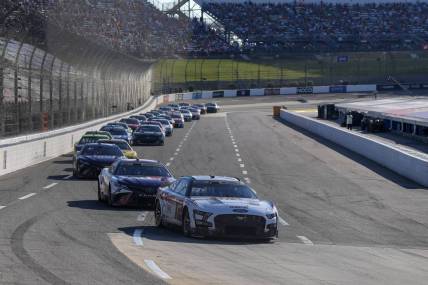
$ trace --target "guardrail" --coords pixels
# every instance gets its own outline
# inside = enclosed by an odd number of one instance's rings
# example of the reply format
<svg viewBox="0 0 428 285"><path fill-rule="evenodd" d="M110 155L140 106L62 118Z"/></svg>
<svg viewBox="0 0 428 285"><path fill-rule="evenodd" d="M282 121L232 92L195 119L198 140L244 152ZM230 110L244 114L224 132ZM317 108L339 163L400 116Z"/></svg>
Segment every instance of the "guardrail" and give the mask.
<svg viewBox="0 0 428 285"><path fill-rule="evenodd" d="M280 117L284 120L292 124L302 128L321 137L357 153L397 173L422 185L428 188L428 160L405 152L392 146L369 138L354 132L349 131L342 128L330 125L318 120L285 110L281 110Z"/></svg>

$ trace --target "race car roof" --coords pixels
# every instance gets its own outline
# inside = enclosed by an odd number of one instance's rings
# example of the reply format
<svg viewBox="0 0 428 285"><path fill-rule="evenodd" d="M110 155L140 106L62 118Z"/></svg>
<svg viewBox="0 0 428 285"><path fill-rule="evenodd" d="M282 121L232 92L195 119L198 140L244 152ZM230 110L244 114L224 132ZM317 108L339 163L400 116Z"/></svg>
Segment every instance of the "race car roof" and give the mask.
<svg viewBox="0 0 428 285"><path fill-rule="evenodd" d="M217 176L211 175L213 176L203 175L198 175L194 176L190 176L195 180L200 181L226 181L235 182L239 181L239 179L234 177L221 176Z"/></svg>

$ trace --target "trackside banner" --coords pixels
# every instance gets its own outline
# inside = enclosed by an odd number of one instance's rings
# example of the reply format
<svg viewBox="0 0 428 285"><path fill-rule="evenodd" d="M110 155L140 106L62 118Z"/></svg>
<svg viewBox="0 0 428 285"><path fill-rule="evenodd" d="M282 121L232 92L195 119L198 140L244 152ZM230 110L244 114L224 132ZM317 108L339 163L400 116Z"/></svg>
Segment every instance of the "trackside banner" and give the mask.
<svg viewBox="0 0 428 285"><path fill-rule="evenodd" d="M312 94L313 92L313 87L297 87L297 94Z"/></svg>

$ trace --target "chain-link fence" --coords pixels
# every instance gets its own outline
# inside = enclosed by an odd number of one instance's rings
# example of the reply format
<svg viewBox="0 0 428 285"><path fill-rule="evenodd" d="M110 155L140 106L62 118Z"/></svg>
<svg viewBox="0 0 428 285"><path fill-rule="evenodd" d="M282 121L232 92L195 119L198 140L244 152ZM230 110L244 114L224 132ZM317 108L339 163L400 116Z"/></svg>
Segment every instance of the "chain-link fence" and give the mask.
<svg viewBox="0 0 428 285"><path fill-rule="evenodd" d="M271 57L259 57L255 59L244 57L237 59L217 59L213 58L201 59L167 59L158 62L154 70L153 79L155 92L162 93L178 90L226 89L268 87L293 86L326 85L345 83L381 83L387 81L390 76L404 82L419 82L426 81L426 75L428 71L428 52L368 52L333 54L287 54Z"/></svg>
<svg viewBox="0 0 428 285"><path fill-rule="evenodd" d="M48 44L48 51L26 43L24 38L18 40L5 37L0 38L0 137L13 136L29 133L49 130L119 113L136 107L146 101L150 95L151 75L150 69L151 63L142 62L136 59L104 48L70 35L65 35L60 31L51 30Z"/></svg>

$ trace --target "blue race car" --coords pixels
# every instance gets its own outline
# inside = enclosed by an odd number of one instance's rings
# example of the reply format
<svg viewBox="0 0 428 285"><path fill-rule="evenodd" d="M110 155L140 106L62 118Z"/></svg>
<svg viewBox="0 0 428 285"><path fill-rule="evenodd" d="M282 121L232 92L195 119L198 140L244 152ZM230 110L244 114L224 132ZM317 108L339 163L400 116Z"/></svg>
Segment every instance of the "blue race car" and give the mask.
<svg viewBox="0 0 428 285"><path fill-rule="evenodd" d="M112 167L103 169L98 178L98 201L105 201L112 206L128 206L153 208L158 188L167 186L173 182L174 178L166 166L157 161L151 160L127 159L120 159L113 163Z"/></svg>
<svg viewBox="0 0 428 285"><path fill-rule="evenodd" d="M112 144L96 143L89 143L84 145L82 149L77 156L73 163L73 175L77 178L94 178L98 176L102 169L109 166L117 159L124 156L122 150L117 146Z"/></svg>

